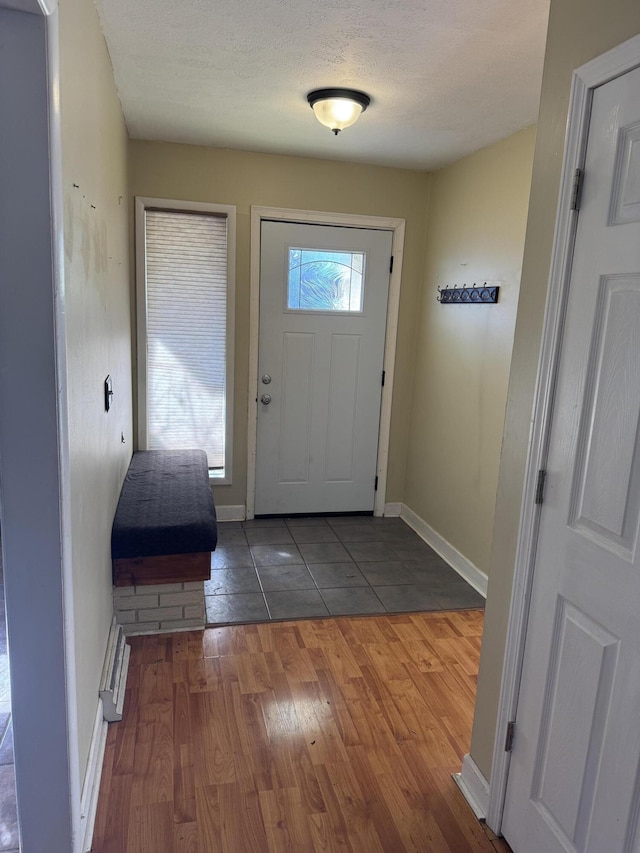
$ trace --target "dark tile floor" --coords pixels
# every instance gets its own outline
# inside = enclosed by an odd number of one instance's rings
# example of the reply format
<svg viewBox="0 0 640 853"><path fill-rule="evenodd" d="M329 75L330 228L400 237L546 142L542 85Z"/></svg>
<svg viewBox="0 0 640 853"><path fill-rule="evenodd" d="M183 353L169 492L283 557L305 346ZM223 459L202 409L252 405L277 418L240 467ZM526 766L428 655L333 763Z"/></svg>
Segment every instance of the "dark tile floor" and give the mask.
<svg viewBox="0 0 640 853"><path fill-rule="evenodd" d="M355 615L484 607L484 599L399 518L376 518L364 516L269 519L220 523L218 547L212 556L211 579L205 583L207 624L215 624L290 619L335 615Z"/></svg>

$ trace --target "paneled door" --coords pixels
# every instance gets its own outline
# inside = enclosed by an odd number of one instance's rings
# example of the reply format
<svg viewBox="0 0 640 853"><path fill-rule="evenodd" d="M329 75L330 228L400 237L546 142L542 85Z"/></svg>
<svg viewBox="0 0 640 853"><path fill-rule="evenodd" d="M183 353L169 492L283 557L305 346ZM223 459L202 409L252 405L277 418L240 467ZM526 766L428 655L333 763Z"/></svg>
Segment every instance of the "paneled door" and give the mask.
<svg viewBox="0 0 640 853"><path fill-rule="evenodd" d="M255 514L284 514L369 511L373 510L377 456L392 235L389 231L263 220L261 230L260 307L257 444Z"/></svg>
<svg viewBox="0 0 640 853"><path fill-rule="evenodd" d="M640 849L640 556L638 549L640 513L640 69L636 69L594 90L580 207L550 437L546 494L542 510L513 749L502 830L516 853L637 853Z"/></svg>

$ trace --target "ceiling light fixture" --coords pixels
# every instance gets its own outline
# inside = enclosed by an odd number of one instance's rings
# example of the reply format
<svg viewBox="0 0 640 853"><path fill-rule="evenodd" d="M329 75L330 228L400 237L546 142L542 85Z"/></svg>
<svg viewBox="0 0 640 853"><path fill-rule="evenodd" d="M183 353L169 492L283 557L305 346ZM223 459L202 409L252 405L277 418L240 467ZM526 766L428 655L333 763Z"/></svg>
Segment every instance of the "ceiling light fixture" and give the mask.
<svg viewBox="0 0 640 853"><path fill-rule="evenodd" d="M341 130L354 124L369 105L372 99L366 94L356 90L344 88L327 88L312 91L307 95L307 99L319 122L328 127L337 135Z"/></svg>

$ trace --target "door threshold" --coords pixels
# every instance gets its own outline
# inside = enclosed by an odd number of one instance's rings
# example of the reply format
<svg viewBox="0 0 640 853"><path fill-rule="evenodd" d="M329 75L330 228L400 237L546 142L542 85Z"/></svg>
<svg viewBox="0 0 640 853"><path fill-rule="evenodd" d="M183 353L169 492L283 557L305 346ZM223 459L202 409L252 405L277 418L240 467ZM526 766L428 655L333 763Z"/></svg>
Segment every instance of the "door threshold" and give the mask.
<svg viewBox="0 0 640 853"><path fill-rule="evenodd" d="M336 512L317 512L313 513L309 512L303 513L273 513L255 514L253 519L286 518L305 518L328 517L373 517L373 510L369 511L358 511Z"/></svg>

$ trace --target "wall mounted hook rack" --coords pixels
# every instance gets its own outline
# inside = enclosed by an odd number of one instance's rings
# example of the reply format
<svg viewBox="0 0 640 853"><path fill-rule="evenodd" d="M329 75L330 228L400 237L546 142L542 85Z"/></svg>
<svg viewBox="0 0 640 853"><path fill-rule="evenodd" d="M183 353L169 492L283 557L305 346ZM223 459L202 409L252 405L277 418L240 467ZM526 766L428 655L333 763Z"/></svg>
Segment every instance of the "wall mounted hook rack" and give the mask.
<svg viewBox="0 0 640 853"><path fill-rule="evenodd" d="M485 282L484 284L470 286L437 288L438 292L437 301L443 304L494 304L498 302L499 285L490 285Z"/></svg>

